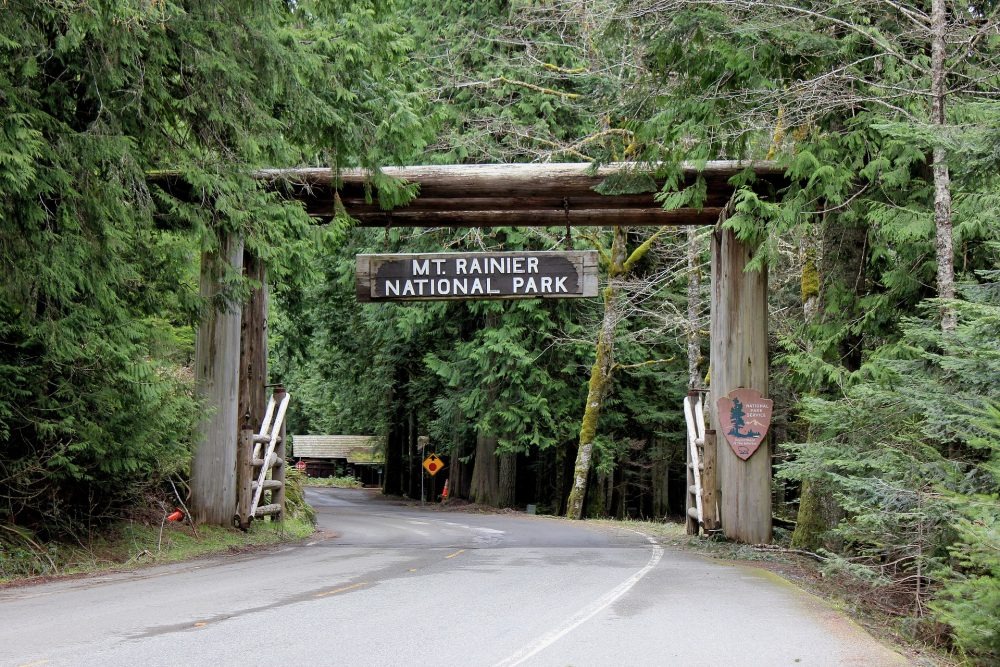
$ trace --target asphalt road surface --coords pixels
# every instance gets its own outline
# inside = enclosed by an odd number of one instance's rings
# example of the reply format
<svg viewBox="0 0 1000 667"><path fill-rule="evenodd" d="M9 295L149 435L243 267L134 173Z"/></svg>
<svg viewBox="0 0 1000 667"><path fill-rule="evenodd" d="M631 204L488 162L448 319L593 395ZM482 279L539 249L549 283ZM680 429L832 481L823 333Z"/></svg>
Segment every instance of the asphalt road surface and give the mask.
<svg viewBox="0 0 1000 667"><path fill-rule="evenodd" d="M308 491L326 538L262 553L206 559L177 565L0 590L0 666L209 665L213 667L266 665L597 666L611 665L768 666L903 665L906 661L821 601L758 569L718 563L689 553L665 549L646 536L631 531L526 515L488 515L422 510L383 501L367 491L325 489Z"/></svg>

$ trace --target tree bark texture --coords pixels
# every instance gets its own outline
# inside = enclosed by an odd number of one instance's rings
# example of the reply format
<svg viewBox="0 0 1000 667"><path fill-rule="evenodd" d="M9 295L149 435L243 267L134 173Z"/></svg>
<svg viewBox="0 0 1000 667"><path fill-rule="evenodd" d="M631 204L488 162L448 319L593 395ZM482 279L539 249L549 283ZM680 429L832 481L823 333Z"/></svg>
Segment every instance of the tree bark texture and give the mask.
<svg viewBox="0 0 1000 667"><path fill-rule="evenodd" d="M267 342L268 301L267 274L265 264L251 252L244 248L243 257L243 269L246 277L259 283L260 287L253 289L249 300L243 307L241 325L239 408L238 414L242 427L251 428L256 433L260 429L266 408L267 360L268 353Z"/></svg>
<svg viewBox="0 0 1000 667"><path fill-rule="evenodd" d="M514 506L516 502L516 487L517 455L513 453L509 453L499 456L499 470L497 506L505 508Z"/></svg>
<svg viewBox="0 0 1000 667"><path fill-rule="evenodd" d="M669 481L670 461L665 452L665 444L661 441L656 441L654 447L654 455L651 473L653 500L652 509L654 518L661 518L666 516L670 513L669 492Z"/></svg>
<svg viewBox="0 0 1000 667"><path fill-rule="evenodd" d="M196 391L203 405L204 415L199 423L194 455L191 466L191 508L194 523L230 526L237 497L236 480L236 467L239 427L240 341L242 310L239 305L226 302L222 295L224 277L230 272L241 272L243 260L243 241L237 235L229 233L222 236L218 248L202 254L200 282L200 295L206 307L196 338Z"/></svg>
<svg viewBox="0 0 1000 667"><path fill-rule="evenodd" d="M813 323L820 307L821 284L819 268L819 256L821 251L818 242L811 227L806 227L799 251L801 266L800 293L802 304L803 320L808 325ZM812 346L811 340L806 344Z"/></svg>
<svg viewBox="0 0 1000 667"><path fill-rule="evenodd" d="M498 472L498 459L496 455L497 437L481 435L477 436L475 459L469 496L472 502L496 507L499 497Z"/></svg>
<svg viewBox="0 0 1000 667"><path fill-rule="evenodd" d="M591 370L585 409L580 432L576 462L574 468L571 490L567 502L567 517L574 519L582 518L594 443L602 404L611 383L614 360L614 335L618 317L616 302L620 291L618 280L624 272L625 260L626 227L616 226L611 253L608 282L603 292L604 314L597 341L595 361Z"/></svg>
<svg viewBox="0 0 1000 667"><path fill-rule="evenodd" d="M954 260L952 225L952 208L947 150L942 143L935 143L932 154L932 165L934 189L934 213L936 233L935 245L937 262L937 290L939 298L955 299ZM931 84L932 124L937 127L940 142L946 126L946 50L947 12L945 0L932 0L931 17L932 46L931 53ZM946 333L954 331L957 325L957 316L953 308L943 307L941 329Z"/></svg>
<svg viewBox="0 0 1000 667"><path fill-rule="evenodd" d="M448 470L449 498L469 498L469 465L461 460L465 457L465 443L460 437L456 436L451 450ZM456 423L456 434L460 430Z"/></svg>
<svg viewBox="0 0 1000 667"><path fill-rule="evenodd" d="M700 369L701 357L699 327L698 327L701 308L700 290L701 286L701 276L699 263L700 251L697 234L697 226L688 226L686 230L687 250L687 319L688 325L687 338L688 384L689 389L699 389L702 383Z"/></svg>
<svg viewBox="0 0 1000 667"><path fill-rule="evenodd" d="M800 295L802 304L803 321L807 326L813 323L820 307L821 279L819 268L819 259L820 249L811 229L806 229L800 244L799 252L801 265ZM815 542L829 527L817 520L820 516L815 511L816 507L832 499L820 498L821 486L804 479L800 491L798 512L792 542L795 546L812 550ZM824 233L829 227L828 214L824 214L823 219ZM807 352L812 350L811 338L807 338Z"/></svg>
<svg viewBox="0 0 1000 667"><path fill-rule="evenodd" d="M721 527L728 538L747 543L769 543L772 537L771 464L771 447L766 439L747 462L739 459L725 440L725 430L720 424L717 401L737 388L755 389L766 397L769 391L767 269L756 272L744 271L754 255L752 249L736 238L734 232L720 227L713 232L712 248L711 357L711 398L709 402L711 427L718 434L717 463L721 490L720 507Z"/></svg>
<svg viewBox="0 0 1000 667"><path fill-rule="evenodd" d="M408 483L407 496L411 498L419 498L423 501L422 493L428 493L430 484L428 480L424 479L425 473L422 464L423 458L428 452L421 453L418 448L416 416L412 410L408 408L407 417L407 462L406 466Z"/></svg>
<svg viewBox="0 0 1000 667"><path fill-rule="evenodd" d="M389 425L389 431L385 447L385 455L383 485L383 493L387 495L402 495L404 490L403 479L405 458L403 449L407 440L407 426L403 409L404 402L403 389L405 382L405 375L402 368L396 367L394 375L394 382L390 392L389 403L391 411L391 421Z"/></svg>

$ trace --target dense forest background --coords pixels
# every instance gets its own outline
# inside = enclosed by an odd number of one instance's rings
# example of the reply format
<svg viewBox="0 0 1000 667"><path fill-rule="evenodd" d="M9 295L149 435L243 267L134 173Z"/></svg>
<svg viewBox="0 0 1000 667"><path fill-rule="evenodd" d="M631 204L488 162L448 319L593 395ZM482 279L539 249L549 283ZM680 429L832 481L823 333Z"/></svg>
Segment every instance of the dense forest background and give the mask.
<svg viewBox="0 0 1000 667"><path fill-rule="evenodd" d="M578 161L654 166L664 206L700 205L704 183L679 187L678 165L717 159L773 159L785 168L789 186L777 200L760 200L748 182L739 182L730 224L769 268L775 505L784 541L863 583L873 600L920 639L950 643L962 657L985 664L1000 657L1000 217L1000 35L997 3L794 2L779 5L727 0L307 2L281 3L116 1L5 3L0 38L0 255L3 259L0 346L0 558L13 562L55 540L84 540L172 484L184 488L198 407L193 390L193 331L204 308L197 287L199 257L235 229L268 265L273 289L271 376L294 394L291 432L375 434L386 437L385 491L418 496L418 435L449 459L452 493L479 503L565 512L582 433L589 378L602 342L611 349L583 511L588 516L664 518L684 511L682 396L707 381L706 231L682 229L358 229L343 215L319 223L251 177L254 168L297 165L368 168L387 208L414 193L378 173L378 165ZM626 273L609 266L612 297L592 300L363 305L354 301L353 258L358 252L571 248L638 253ZM607 192L646 191L650 180L630 173L604 183ZM238 304L254 285L234 274L223 300ZM174 191L149 176L169 171L184 191Z"/></svg>

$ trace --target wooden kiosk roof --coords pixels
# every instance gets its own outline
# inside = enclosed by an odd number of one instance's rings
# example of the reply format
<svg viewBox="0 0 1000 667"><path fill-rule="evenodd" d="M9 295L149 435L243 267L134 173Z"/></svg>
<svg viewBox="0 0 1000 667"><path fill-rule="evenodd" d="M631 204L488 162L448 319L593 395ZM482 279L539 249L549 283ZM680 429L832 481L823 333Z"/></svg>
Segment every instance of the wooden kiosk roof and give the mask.
<svg viewBox="0 0 1000 667"><path fill-rule="evenodd" d="M419 195L408 204L390 211L382 210L376 201L366 202L366 187L370 180L368 173L359 169L343 170L337 175L329 168L268 169L258 172L259 177L287 190L295 198L303 202L309 214L321 218L333 216L335 187L347 212L365 227L414 227L451 226L455 227L597 225L713 225L735 189L729 182L732 177L752 168L763 190L778 188L784 184L783 170L772 161L713 161L701 165L683 165L684 185L693 184L700 173L707 183L707 197L702 208L663 209L651 192L640 194L602 195L592 189L610 176L626 170L637 173L634 165L610 164L592 171L590 163L547 163L387 167L382 173L419 185ZM655 179L659 188L663 179Z"/></svg>

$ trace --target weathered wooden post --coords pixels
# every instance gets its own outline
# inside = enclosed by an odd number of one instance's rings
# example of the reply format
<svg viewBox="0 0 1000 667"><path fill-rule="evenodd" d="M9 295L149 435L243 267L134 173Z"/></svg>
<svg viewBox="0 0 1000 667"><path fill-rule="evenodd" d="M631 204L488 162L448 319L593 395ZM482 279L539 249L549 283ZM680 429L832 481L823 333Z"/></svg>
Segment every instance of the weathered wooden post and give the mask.
<svg viewBox="0 0 1000 667"><path fill-rule="evenodd" d="M266 389L267 379L267 347L268 293L266 268L264 262L246 249L243 254L244 277L259 283L259 287L252 289L249 300L243 306L241 326L240 357L239 420L244 424L256 431L260 429L267 403Z"/></svg>
<svg viewBox="0 0 1000 667"><path fill-rule="evenodd" d="M716 431L707 429L704 437L702 486L703 502L703 526L706 533L719 529L718 520L717 444Z"/></svg>
<svg viewBox="0 0 1000 667"><path fill-rule="evenodd" d="M242 530L248 530L252 518L250 511L252 496L253 464L252 466L254 443L254 430L247 428L240 430L240 437L237 454L237 497L235 515L235 522Z"/></svg>
<svg viewBox="0 0 1000 667"><path fill-rule="evenodd" d="M754 389L766 397L769 390L767 271L745 272L754 252L749 245L738 240L733 231L721 227L721 220L712 237L712 265L710 345L710 427L718 433L717 462L721 491L720 504L721 527L728 538L747 543L767 543L771 541L771 452L766 440L760 445L760 450L746 460L741 459L728 444L720 420L718 400L738 388Z"/></svg>
<svg viewBox="0 0 1000 667"><path fill-rule="evenodd" d="M199 294L207 305L199 327L196 342L195 369L196 391L203 405L204 415L199 424L192 463L191 506L194 522L230 526L236 497L236 467L239 420L238 407L240 353L241 307L223 299L223 281L227 273L241 271L243 262L243 241L235 233L222 233L217 248L202 254Z"/></svg>
<svg viewBox="0 0 1000 667"><path fill-rule="evenodd" d="M261 430L266 411L267 401L266 393L268 377L267 363L268 347L267 329L269 309L269 295L266 266L262 260L246 249L243 256L245 277L257 283L243 307L240 349L239 417L244 428L250 428L255 433ZM271 478L265 481L265 490L271 493L269 505L284 508L285 456L285 420L279 428L279 437L274 454L275 464L271 464L272 459L261 454L260 465L270 470ZM248 512L252 504L253 491L256 485L253 451L256 446L252 446L246 462L250 476L245 485L241 485L236 499L238 517L244 518L242 507ZM274 388L275 403L280 405L286 390L279 385ZM240 465L244 464L242 450L240 456Z"/></svg>
<svg viewBox="0 0 1000 667"><path fill-rule="evenodd" d="M281 508L278 518L283 521L285 517L285 505L286 489L285 491L287 461L286 456L287 449L286 445L287 435L286 427L287 419L282 421L275 453L277 459L271 474L273 480L281 483L272 491L271 503L277 505ZM275 397L279 404L286 392L284 387L275 387Z"/></svg>

